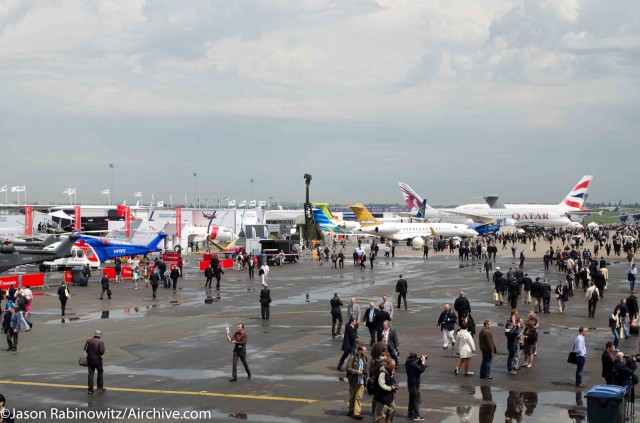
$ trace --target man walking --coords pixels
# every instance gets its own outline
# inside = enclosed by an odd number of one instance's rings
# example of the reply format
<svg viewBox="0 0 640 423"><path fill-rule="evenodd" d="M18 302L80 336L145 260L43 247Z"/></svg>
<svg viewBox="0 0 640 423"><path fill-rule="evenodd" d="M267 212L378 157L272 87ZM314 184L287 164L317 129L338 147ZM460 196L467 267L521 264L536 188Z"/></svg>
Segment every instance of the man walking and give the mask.
<svg viewBox="0 0 640 423"><path fill-rule="evenodd" d="M614 385L614 379L613 370L614 362L615 346L613 342L609 341L606 345L601 357L602 369L602 377L604 378L607 385Z"/></svg>
<svg viewBox="0 0 640 423"><path fill-rule="evenodd" d="M416 353L410 353L405 364L405 368L407 377L407 385L409 393L408 418L415 421L422 421L425 419L420 416L421 401L420 384L420 378L426 367L426 362L428 357L423 355L419 359Z"/></svg>
<svg viewBox="0 0 640 423"><path fill-rule="evenodd" d="M270 316L270 305L271 299L270 294L270 290L267 283L265 282L262 289L261 289L259 301L261 306L261 315L263 321L268 321Z"/></svg>
<svg viewBox="0 0 640 423"><path fill-rule="evenodd" d="M8 309L5 314L3 325L6 332L6 335L8 347L7 351L17 351L19 333L21 329L21 320L16 310L16 305Z"/></svg>
<svg viewBox="0 0 640 423"><path fill-rule="evenodd" d="M150 284L152 288L152 299L155 300L160 278L157 272L153 271L150 275L149 278Z"/></svg>
<svg viewBox="0 0 640 423"><path fill-rule="evenodd" d="M61 314L64 318L65 314L67 301L70 296L70 294L66 283L63 281L57 292L61 306Z"/></svg>
<svg viewBox="0 0 640 423"><path fill-rule="evenodd" d="M397 366L399 359L399 340L395 329L391 327L391 322L386 320L383 324L383 330L382 335L384 339L386 339L389 354L393 359Z"/></svg>
<svg viewBox="0 0 640 423"><path fill-rule="evenodd" d="M480 368L480 373L479 377L482 379L494 379L491 375L491 368L493 355L497 354L497 350L491 331L491 320L485 320L483 329L480 331L479 338L479 347L482 353L482 362Z"/></svg>
<svg viewBox="0 0 640 423"><path fill-rule="evenodd" d="M387 295L384 295L383 298L383 302L382 302L384 310L389 313L390 319L388 320L392 320L393 318L394 311L393 307L393 303L389 300Z"/></svg>
<svg viewBox="0 0 640 423"><path fill-rule="evenodd" d="M334 293L334 297L330 300L332 321L332 339L340 335L342 324L342 319L341 308L340 308L343 304L338 294L339 293ZM336 327L336 322L337 324L337 330Z"/></svg>
<svg viewBox="0 0 640 423"><path fill-rule="evenodd" d="M540 277L536 277L536 281L532 283L530 293L533 298L534 302L534 310L538 313L542 312L542 304L543 284L540 280Z"/></svg>
<svg viewBox="0 0 640 423"><path fill-rule="evenodd" d="M584 388L587 386L582 381L582 376L583 370L586 360L586 356L587 352L586 347L586 340L587 328L583 326L579 328L579 333L576 337L574 341L574 350L576 354L577 364L576 370L575 383L576 387Z"/></svg>
<svg viewBox="0 0 640 423"><path fill-rule="evenodd" d="M449 304L445 304L444 309L441 313L438 320L437 325L441 330L443 334L443 349L448 349L449 342L450 340L452 344L452 348L456 347L455 346L454 329L457 321L457 317L455 313L450 310Z"/></svg>
<svg viewBox="0 0 640 423"><path fill-rule="evenodd" d="M364 416L361 416L361 403L365 387L366 375L368 375L369 365L366 355L366 346L360 345L357 350L356 354L351 356L347 362L346 368L349 384L349 410L347 415L357 420L363 420Z"/></svg>
<svg viewBox="0 0 640 423"><path fill-rule="evenodd" d="M370 307L365 310L363 320L370 334L370 347L376 342L377 329L375 321L375 317L378 311L375 307L374 303L370 301L369 306Z"/></svg>
<svg viewBox="0 0 640 423"><path fill-rule="evenodd" d="M471 311L469 300L465 297L464 292L461 291L458 298L454 301L454 308L457 313L458 317L458 326L462 326L462 321L470 315Z"/></svg>
<svg viewBox="0 0 640 423"><path fill-rule="evenodd" d="M407 295L408 289L408 285L406 280L404 279L402 274L400 274L396 285L395 290L398 295L398 303L397 308L400 309L401 307L401 300L404 299L405 310L407 310L406 293Z"/></svg>
<svg viewBox="0 0 640 423"><path fill-rule="evenodd" d="M205 288L209 287L210 289L211 287L211 285L214 274L214 271L210 264L205 270L204 273L204 275L206 279L205 284Z"/></svg>
<svg viewBox="0 0 640 423"><path fill-rule="evenodd" d="M220 290L220 287L221 275L225 273L224 272L221 267L216 267L213 271L215 279L216 279L216 290Z"/></svg>
<svg viewBox="0 0 640 423"><path fill-rule="evenodd" d="M507 348L508 352L507 369L510 375L515 375L517 374L516 370L517 364L516 354L518 350L518 336L520 333L520 327L510 321L505 325L505 335L507 339Z"/></svg>
<svg viewBox="0 0 640 423"><path fill-rule="evenodd" d="M599 300L599 291L595 284L592 283L590 287L586 291L585 297L585 301L588 301L588 318L594 318L597 304Z"/></svg>
<svg viewBox="0 0 640 423"><path fill-rule="evenodd" d="M374 318L374 321L376 328L378 342L382 339L384 327L384 321L390 321L391 318L388 312L384 310L382 302L379 306L379 309Z"/></svg>
<svg viewBox="0 0 640 423"><path fill-rule="evenodd" d="M94 374L97 370L98 375L97 382L97 389L100 391L105 391L103 384L103 361L102 357L105 352L105 347L104 343L101 339L102 333L100 330L96 330L93 337L87 340L84 348L87 353L88 371L88 394L94 394Z"/></svg>
<svg viewBox="0 0 640 423"><path fill-rule="evenodd" d="M638 272L635 266L635 264L631 264L629 268L627 273L628 275L628 280L630 284L630 290L633 291L634 289L637 276Z"/></svg>
<svg viewBox="0 0 640 423"><path fill-rule="evenodd" d="M358 304L356 303L356 299L351 297L350 302L350 303L347 307L347 317L348 319L353 318L355 319L355 327L356 339L358 339L358 331L360 315L360 308Z"/></svg>
<svg viewBox="0 0 640 423"><path fill-rule="evenodd" d="M106 291L109 300L110 298L111 300L111 291L109 285L109 279L107 276L107 274L105 270L101 279L101 293L100 300L103 300L103 297Z"/></svg>
<svg viewBox="0 0 640 423"><path fill-rule="evenodd" d="M175 292L177 288L177 282L181 275L179 267L175 266L170 272L170 277L173 283L172 287Z"/></svg>
<svg viewBox="0 0 640 423"><path fill-rule="evenodd" d="M356 341L356 337L355 326L357 322L353 317L349 317L349 321L345 327L345 331L342 345L341 349L343 353L339 361L337 368L338 371L341 371L344 363L347 357L351 354L355 354Z"/></svg>
<svg viewBox="0 0 640 423"><path fill-rule="evenodd" d="M548 282L548 278L545 278L542 287L543 312L545 314L549 314L550 312L551 287L551 286Z"/></svg>
<svg viewBox="0 0 640 423"><path fill-rule="evenodd" d="M237 365L238 359L240 359L247 373L248 379L251 379L251 373L246 360L246 349L247 335L244 331L244 324L240 322L237 326L237 331L233 334L233 338L230 337L228 326L226 330L226 335L228 342L234 345L233 355L232 378L228 381L233 382L237 381Z"/></svg>

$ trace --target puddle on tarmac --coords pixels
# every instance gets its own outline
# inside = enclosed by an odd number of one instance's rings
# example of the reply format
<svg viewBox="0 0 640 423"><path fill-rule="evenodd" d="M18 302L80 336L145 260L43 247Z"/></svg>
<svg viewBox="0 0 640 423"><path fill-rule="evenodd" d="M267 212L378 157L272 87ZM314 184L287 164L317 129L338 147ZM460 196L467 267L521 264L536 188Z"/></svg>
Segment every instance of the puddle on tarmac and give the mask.
<svg viewBox="0 0 640 423"><path fill-rule="evenodd" d="M453 414L446 418L442 423L496 423L501 422L512 423L529 422L547 420L554 423L571 422L586 422L586 400L583 396L583 392L551 391L537 393L533 392L507 391L489 386L471 387L465 386L461 388L461 399L466 395L472 396L476 400L481 400L483 404L474 406L458 406L454 408L445 408Z"/></svg>
<svg viewBox="0 0 640 423"><path fill-rule="evenodd" d="M128 307L117 310L106 310L84 314L80 316L72 316L66 317L70 321L87 321L104 319L134 318L144 316L151 310L168 307L169 305L164 306L156 304L152 304L139 307ZM45 324L50 324L59 323L61 319L55 319L46 322ZM171 306L176 306L181 304L171 304Z"/></svg>

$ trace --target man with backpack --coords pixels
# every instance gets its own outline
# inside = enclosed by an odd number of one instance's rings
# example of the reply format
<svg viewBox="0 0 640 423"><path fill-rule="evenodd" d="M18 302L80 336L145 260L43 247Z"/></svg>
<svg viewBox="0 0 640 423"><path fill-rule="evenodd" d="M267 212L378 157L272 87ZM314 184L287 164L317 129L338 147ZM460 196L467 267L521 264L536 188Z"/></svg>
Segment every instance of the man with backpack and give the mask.
<svg viewBox="0 0 640 423"><path fill-rule="evenodd" d="M588 308L589 318L594 318L597 304L600 296L598 288L593 282L590 287L586 290L585 301L588 301Z"/></svg>
<svg viewBox="0 0 640 423"><path fill-rule="evenodd" d="M357 420L363 420L364 416L361 416L361 404L366 382L366 377L369 373L369 365L366 353L366 346L362 345L359 345L356 354L349 357L346 367L346 371L349 383L349 410L347 416Z"/></svg>
<svg viewBox="0 0 640 423"><path fill-rule="evenodd" d="M373 423L375 423L382 418L384 418L386 423L392 422L396 410L395 397L398 387L395 380L395 360L389 359L380 367L375 394L376 407L373 416ZM383 414L384 407L387 407L387 412Z"/></svg>

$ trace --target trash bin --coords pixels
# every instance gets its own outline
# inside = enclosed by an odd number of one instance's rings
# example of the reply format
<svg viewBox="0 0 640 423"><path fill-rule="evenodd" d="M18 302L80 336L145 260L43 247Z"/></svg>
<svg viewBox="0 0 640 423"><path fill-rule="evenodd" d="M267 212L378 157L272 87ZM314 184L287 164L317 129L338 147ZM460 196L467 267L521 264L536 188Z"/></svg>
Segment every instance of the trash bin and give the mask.
<svg viewBox="0 0 640 423"><path fill-rule="evenodd" d="M587 415L589 423L625 423L625 414L627 399L626 400L627 387L614 385L596 385L586 393L587 403Z"/></svg>

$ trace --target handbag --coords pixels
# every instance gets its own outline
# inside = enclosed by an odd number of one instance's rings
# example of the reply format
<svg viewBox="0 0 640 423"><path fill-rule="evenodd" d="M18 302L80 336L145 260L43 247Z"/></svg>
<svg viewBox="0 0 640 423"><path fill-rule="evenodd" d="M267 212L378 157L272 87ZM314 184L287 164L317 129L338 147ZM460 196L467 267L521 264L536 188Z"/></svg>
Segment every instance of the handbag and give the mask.
<svg viewBox="0 0 640 423"><path fill-rule="evenodd" d="M70 297L69 290L68 292L68 288L65 284L64 292L65 290L65 295L66 299L69 299Z"/></svg>
<svg viewBox="0 0 640 423"><path fill-rule="evenodd" d="M494 292L494 301L499 301L499 294L496 292Z"/></svg>
<svg viewBox="0 0 640 423"><path fill-rule="evenodd" d="M85 344L83 351L80 357L79 356L78 364L83 367L87 367L88 365L88 355L87 351L88 345L88 340Z"/></svg>
<svg viewBox="0 0 640 423"><path fill-rule="evenodd" d="M625 339L624 332L622 324L619 329L619 338L621 339Z"/></svg>
<svg viewBox="0 0 640 423"><path fill-rule="evenodd" d="M569 353L567 360L568 363L577 365L577 356L575 352L576 351L573 351Z"/></svg>

